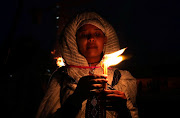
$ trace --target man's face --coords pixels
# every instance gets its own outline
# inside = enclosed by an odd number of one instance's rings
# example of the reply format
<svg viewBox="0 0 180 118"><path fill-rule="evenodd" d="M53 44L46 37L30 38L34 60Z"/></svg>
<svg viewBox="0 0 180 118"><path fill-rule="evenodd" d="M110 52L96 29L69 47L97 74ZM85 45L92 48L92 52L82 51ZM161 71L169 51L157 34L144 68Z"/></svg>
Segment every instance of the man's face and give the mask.
<svg viewBox="0 0 180 118"><path fill-rule="evenodd" d="M86 24L84 25L78 30L76 35L77 37L77 43L79 51L84 57L89 58L96 58L96 57L100 58L101 56L101 54L103 50L104 44L106 43L107 39L103 32L100 29L93 25L89 24Z"/></svg>

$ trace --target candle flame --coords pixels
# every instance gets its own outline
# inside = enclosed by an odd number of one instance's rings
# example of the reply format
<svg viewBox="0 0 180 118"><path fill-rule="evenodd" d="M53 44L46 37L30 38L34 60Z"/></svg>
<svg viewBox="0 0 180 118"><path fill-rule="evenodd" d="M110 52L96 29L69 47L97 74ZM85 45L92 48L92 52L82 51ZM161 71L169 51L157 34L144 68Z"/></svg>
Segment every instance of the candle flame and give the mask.
<svg viewBox="0 0 180 118"><path fill-rule="evenodd" d="M104 55L103 59L101 63L101 65L104 70L104 74L106 75L109 73L107 73L109 65L110 66L116 65L124 60L123 56L119 56L125 51L126 48L124 48L120 50L113 53Z"/></svg>
<svg viewBox="0 0 180 118"><path fill-rule="evenodd" d="M57 66L60 67L65 66L64 59L61 57L55 57Z"/></svg>

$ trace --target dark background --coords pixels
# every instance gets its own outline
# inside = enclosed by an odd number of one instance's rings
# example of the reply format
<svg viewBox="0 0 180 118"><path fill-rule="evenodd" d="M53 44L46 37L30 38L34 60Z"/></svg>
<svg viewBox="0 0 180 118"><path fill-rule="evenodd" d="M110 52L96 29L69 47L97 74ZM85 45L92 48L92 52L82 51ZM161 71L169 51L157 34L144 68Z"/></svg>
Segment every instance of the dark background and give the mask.
<svg viewBox="0 0 180 118"><path fill-rule="evenodd" d="M128 47L124 54L132 57L117 66L121 69L128 69L134 77L138 79L138 89L137 104L139 108L139 114L141 118L154 117L161 117L169 115L176 116L179 111L174 107L179 104L180 96L180 89L179 61L180 57L179 53L180 49L179 42L180 27L179 2L171 0L141 0L137 1L129 0L79 0L74 1L72 0L37 0L26 1L24 0L10 0L1 2L1 18L0 22L1 36L0 34L1 70L2 74L1 79L1 98L3 98L3 103L8 109L8 115L15 117L34 117L40 102L44 94L46 84L51 74L57 67L53 58L59 54L52 55L51 52L55 49L58 51L57 41L63 28L73 16L77 13L85 11L95 11L107 20L115 29L120 40L120 44L121 48ZM152 86L148 87L146 82L151 82ZM167 82L167 86L162 85L162 82ZM139 87L139 81L141 84Z"/></svg>

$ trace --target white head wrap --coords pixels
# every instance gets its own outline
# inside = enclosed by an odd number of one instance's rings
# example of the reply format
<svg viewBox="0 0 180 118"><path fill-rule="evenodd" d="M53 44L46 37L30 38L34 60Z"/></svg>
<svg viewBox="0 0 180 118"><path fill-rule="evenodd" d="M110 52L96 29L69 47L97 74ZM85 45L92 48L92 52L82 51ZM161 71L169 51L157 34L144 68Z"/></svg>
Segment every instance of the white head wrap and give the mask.
<svg viewBox="0 0 180 118"><path fill-rule="evenodd" d="M61 54L67 65L85 66L89 66L87 61L85 57L79 53L77 44L76 39L76 33L78 29L79 28L84 24L85 24L89 23L94 25L103 31L107 38L107 42L105 46L105 54L108 54L119 50L120 49L119 45L119 41L115 31L111 25L99 15L93 12L86 12L81 14L80 14L75 17L66 28L63 35L64 35L61 45ZM73 68L68 68L68 74L72 77L77 80L83 76L89 75L89 69ZM100 64L99 65L100 67Z"/></svg>
<svg viewBox="0 0 180 118"><path fill-rule="evenodd" d="M98 28L105 34L105 29L103 25L102 26L101 22L96 19L90 19L86 20L83 20L85 21L81 22L77 28L77 30L86 24L90 24L96 26Z"/></svg>

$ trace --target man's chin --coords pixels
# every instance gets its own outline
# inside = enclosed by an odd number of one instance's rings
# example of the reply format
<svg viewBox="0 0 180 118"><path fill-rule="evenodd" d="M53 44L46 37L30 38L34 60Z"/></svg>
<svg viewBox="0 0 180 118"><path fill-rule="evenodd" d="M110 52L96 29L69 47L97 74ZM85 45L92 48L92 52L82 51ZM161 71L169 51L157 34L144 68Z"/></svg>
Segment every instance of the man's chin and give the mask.
<svg viewBox="0 0 180 118"><path fill-rule="evenodd" d="M84 57L88 58L97 58L101 57L101 55L95 54L91 53L93 54L89 54Z"/></svg>

